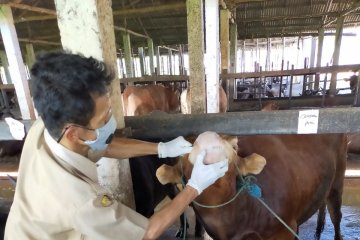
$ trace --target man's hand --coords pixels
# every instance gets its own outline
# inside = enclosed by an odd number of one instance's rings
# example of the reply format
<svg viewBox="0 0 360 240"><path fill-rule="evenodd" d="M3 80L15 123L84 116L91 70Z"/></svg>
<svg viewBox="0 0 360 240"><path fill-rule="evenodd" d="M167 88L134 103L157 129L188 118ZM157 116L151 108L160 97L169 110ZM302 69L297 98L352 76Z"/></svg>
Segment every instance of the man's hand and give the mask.
<svg viewBox="0 0 360 240"><path fill-rule="evenodd" d="M165 143L161 142L158 145L158 154L159 158L174 157L176 157L191 152L192 148L192 144L184 139L182 136L172 139L174 140Z"/></svg>
<svg viewBox="0 0 360 240"><path fill-rule="evenodd" d="M226 159L216 163L206 165L203 163L206 153L205 151L201 151L198 155L195 162L192 172L191 177L188 182L187 185L188 185L194 188L198 191L198 194L201 194L202 191L212 184L219 178L223 176L224 176L228 169L228 159Z"/></svg>

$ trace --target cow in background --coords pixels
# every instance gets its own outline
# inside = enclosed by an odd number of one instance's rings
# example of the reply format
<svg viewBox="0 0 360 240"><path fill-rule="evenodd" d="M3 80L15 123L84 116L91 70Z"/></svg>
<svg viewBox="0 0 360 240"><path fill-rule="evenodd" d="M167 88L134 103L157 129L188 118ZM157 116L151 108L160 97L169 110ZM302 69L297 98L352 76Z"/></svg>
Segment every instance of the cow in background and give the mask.
<svg viewBox="0 0 360 240"><path fill-rule="evenodd" d="M154 111L160 111L168 113L175 113L180 112L179 92L171 90L171 88L160 85L146 85L144 86L127 86L122 94L124 115L127 116L133 116L146 115Z"/></svg>
<svg viewBox="0 0 360 240"><path fill-rule="evenodd" d="M261 189L263 200L294 231L298 232L298 227L308 219L319 209L318 224L316 231L316 239L319 239L324 226L325 208L328 208L335 231L335 240L341 240L340 222L342 215L341 210L343 183L346 165L346 148L347 142L345 134L319 134L317 135L265 135L237 137L223 136L223 149L227 149L226 155L229 160L229 169L225 176L218 180L194 200L198 203L208 205L217 205L229 201L237 192L240 188L237 184L240 175L258 174L256 183ZM256 198L243 191L233 201L221 207L208 209L193 204L196 213L209 235L215 239L222 239L255 240L259 239L274 240L286 240L295 238ZM189 179L193 165L192 165L191 153L182 158L180 163L173 167L163 166L156 172L161 183L179 182L181 178ZM266 167L261 159L261 156L266 159Z"/></svg>
<svg viewBox="0 0 360 240"><path fill-rule="evenodd" d="M190 106L191 98L191 89L187 88L189 89L186 89L182 92L180 97L181 107L181 112L184 114L190 114L191 112ZM222 113L226 112L228 108L228 103L227 96L223 88L223 87L220 86L219 89L219 112Z"/></svg>

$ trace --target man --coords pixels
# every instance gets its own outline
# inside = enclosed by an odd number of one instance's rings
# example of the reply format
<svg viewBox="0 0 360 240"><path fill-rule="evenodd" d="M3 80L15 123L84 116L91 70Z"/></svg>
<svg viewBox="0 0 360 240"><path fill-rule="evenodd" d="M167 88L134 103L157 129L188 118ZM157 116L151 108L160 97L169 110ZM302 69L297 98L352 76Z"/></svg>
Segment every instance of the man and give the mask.
<svg viewBox="0 0 360 240"><path fill-rule="evenodd" d="M181 137L167 143L158 144L129 139L111 138L116 128L116 122L112 114L109 93L109 87L113 77L107 65L94 59L67 53L49 53L39 57L32 69L32 91L34 103L40 117L33 125L28 134L22 153L16 190L5 231L5 239L149 239L157 238L183 212L187 205L207 187L226 173L228 165L227 159L215 164L203 165L204 152L199 154L190 179L186 187L174 200L152 216L149 220L145 218L111 197L111 193L99 186L96 171L96 161L102 156L120 159L144 155L157 154L161 157L174 157L191 151L191 145Z"/></svg>

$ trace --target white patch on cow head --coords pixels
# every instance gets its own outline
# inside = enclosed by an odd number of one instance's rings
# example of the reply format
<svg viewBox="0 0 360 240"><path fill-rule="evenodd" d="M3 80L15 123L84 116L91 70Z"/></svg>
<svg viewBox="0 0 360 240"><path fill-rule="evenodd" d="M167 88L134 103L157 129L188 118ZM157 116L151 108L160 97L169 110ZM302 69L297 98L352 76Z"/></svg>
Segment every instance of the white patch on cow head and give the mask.
<svg viewBox="0 0 360 240"><path fill-rule="evenodd" d="M234 161L237 157L237 137L229 136L225 135L219 136L217 133L208 131L203 133L199 135L195 142L194 141L193 149L189 155L189 161L194 164L197 156L200 152L205 149L206 153L204 160L204 164L209 164L221 161L227 158L230 162Z"/></svg>

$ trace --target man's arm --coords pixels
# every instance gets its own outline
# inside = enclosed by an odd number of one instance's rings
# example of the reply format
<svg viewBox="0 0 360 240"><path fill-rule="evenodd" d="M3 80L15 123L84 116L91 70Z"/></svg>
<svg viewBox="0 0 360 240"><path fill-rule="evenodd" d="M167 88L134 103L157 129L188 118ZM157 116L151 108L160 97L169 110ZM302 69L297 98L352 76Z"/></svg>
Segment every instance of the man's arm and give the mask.
<svg viewBox="0 0 360 240"><path fill-rule="evenodd" d="M197 157L196 161L193 168L191 176L184 190L173 199L171 203L170 203L157 212L151 217L145 234L144 239L155 239L159 237L181 214L190 203L205 189L212 184L219 178L223 176L228 169L228 159L213 164L205 165L203 162L205 155L205 151L202 151Z"/></svg>
<svg viewBox="0 0 360 240"><path fill-rule="evenodd" d="M148 227L144 237L144 239L155 239L159 237L185 210L188 205L198 196L198 192L194 187L186 186L184 190L177 195L171 202L166 205L160 210L157 212L150 218Z"/></svg>
<svg viewBox="0 0 360 240"><path fill-rule="evenodd" d="M104 155L106 157L121 159L148 155L152 155L156 154L161 158L172 157L176 157L190 152L192 148L192 144L184 139L181 135L180 137L176 138L171 141L162 143L153 143L134 139L122 138L114 138L111 143L108 147Z"/></svg>
<svg viewBox="0 0 360 240"><path fill-rule="evenodd" d="M113 137L114 138L111 143L108 147L105 153L105 157L121 159L126 159L128 158L141 156L148 155L153 155L158 154L158 143L153 143L134 139Z"/></svg>

